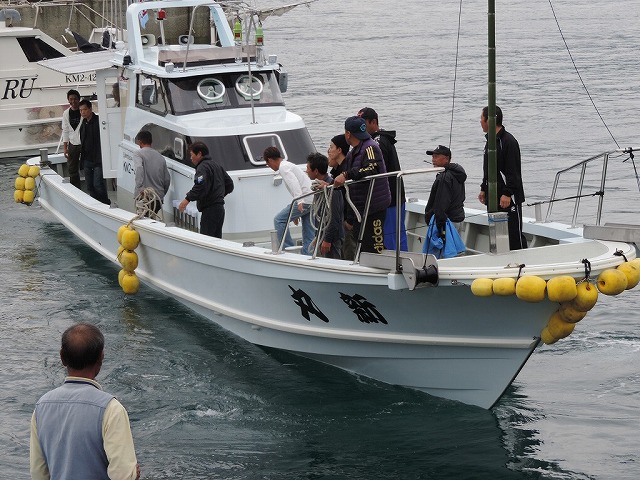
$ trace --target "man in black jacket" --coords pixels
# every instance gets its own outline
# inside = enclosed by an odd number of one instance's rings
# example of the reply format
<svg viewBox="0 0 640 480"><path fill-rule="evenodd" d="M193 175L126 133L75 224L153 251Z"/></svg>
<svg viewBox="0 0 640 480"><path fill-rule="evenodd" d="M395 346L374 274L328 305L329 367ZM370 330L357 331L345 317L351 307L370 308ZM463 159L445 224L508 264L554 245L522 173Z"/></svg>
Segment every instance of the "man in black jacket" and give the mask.
<svg viewBox="0 0 640 480"><path fill-rule="evenodd" d="M201 212L200 233L205 235L222 238L222 228L225 216L224 203L224 197L233 191L233 182L222 166L214 162L209 155L208 147L203 142L194 142L189 148L192 162L196 168L194 179L194 185L179 205L179 209L182 213L191 201L197 201L197 210Z"/></svg>
<svg viewBox="0 0 640 480"><path fill-rule="evenodd" d="M444 235L447 218L459 229L465 217L464 209L466 172L459 164L451 163L451 151L447 146L439 145L436 149L425 152L432 157L432 164L436 167L444 167L444 171L437 174L431 189L428 201L425 210L425 220L428 225L431 218L435 214L435 222L441 237Z"/></svg>
<svg viewBox="0 0 640 480"><path fill-rule="evenodd" d="M108 197L106 182L103 175L103 170L101 149L99 120L98 115L94 114L92 110L92 105L89 100L83 99L79 104L79 109L82 119L80 127L80 135L81 147L80 159L84 172L87 189L91 197L96 199L103 203L110 205L111 201Z"/></svg>
<svg viewBox="0 0 640 480"><path fill-rule="evenodd" d="M527 241L522 231L522 204L525 200L521 171L521 156L519 144L513 135L507 132L502 124L503 116L500 107L496 106L496 122L497 178L497 189L499 210L508 213L508 226L510 250L527 248ZM488 205L488 141L484 148L483 180L478 198L481 203ZM480 121L483 130L487 135L488 129L488 107L484 107Z"/></svg>
<svg viewBox="0 0 640 480"><path fill-rule="evenodd" d="M358 112L358 116L365 120L367 131L370 135L378 144L382 152L387 172L393 172L401 170L395 145L397 143L396 138L396 131L390 130L384 130L379 127L379 120L377 112L373 108L365 107ZM384 244L386 249L395 250L396 246L397 231L396 227L397 223L396 215L397 209L397 192L398 188L397 177L391 176L388 178L391 195L391 203L387 210L384 226ZM399 189L400 187L401 221L401 228L400 245L402 251L408 251L405 223L405 218L406 214L405 205L406 200L405 196L404 181L400 178Z"/></svg>

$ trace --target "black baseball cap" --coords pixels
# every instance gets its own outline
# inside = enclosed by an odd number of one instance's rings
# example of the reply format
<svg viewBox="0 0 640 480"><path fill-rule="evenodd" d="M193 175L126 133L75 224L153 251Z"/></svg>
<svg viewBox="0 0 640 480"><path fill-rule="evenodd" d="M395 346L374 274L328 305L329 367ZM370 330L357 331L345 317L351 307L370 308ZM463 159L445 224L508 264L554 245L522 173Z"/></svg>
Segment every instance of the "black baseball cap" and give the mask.
<svg viewBox="0 0 640 480"><path fill-rule="evenodd" d="M448 157L449 159L452 156L451 151L448 147L442 145L438 145L438 147L433 150L430 150L426 151L427 156L428 155L444 155Z"/></svg>

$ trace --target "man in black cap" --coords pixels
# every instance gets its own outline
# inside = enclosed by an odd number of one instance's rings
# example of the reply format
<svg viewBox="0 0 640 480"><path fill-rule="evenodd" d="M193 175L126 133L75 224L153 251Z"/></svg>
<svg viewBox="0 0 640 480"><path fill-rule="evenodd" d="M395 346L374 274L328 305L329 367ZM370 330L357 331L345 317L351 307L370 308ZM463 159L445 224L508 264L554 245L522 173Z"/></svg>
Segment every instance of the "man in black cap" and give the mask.
<svg viewBox="0 0 640 480"><path fill-rule="evenodd" d="M430 150L425 153L432 156L432 164L436 167L441 167L446 170L437 174L431 189L429 197L425 210L425 217L427 226L432 218L435 214L435 222L440 236L444 235L447 218L459 229L465 217L464 209L466 172L459 164L451 163L451 151L447 146L439 145L434 150Z"/></svg>
<svg viewBox="0 0 640 480"><path fill-rule="evenodd" d="M339 188L347 180L357 181L369 176L387 172L380 148L367 132L365 120L357 116L346 118L345 125L345 138L352 148L346 157L347 168L334 179L334 185ZM359 236L360 228L364 228L362 239L361 252L381 253L384 249L384 223L387 209L391 200L389 183L385 178L374 183L369 209L364 226L360 225L353 212L349 209L349 214L345 220L347 230L352 226L355 234ZM367 194L370 187L370 182L359 182L350 187L350 196L360 215L364 217Z"/></svg>
<svg viewBox="0 0 640 480"><path fill-rule="evenodd" d="M365 107L358 112L358 116L364 119L366 123L367 132L378 144L382 152L385 165L387 172L393 172L401 170L395 145L396 143L396 131L390 130L384 130L379 127L379 121L377 112L373 108ZM389 184L391 195L391 203L388 208L384 226L385 237L384 242L386 249L395 250L397 234L396 230L397 222L397 198L398 182L396 177L391 176L389 179ZM401 212L400 215L401 225L400 246L402 251L408 251L405 221L406 210L405 207L405 195L404 182L401 176L399 184Z"/></svg>

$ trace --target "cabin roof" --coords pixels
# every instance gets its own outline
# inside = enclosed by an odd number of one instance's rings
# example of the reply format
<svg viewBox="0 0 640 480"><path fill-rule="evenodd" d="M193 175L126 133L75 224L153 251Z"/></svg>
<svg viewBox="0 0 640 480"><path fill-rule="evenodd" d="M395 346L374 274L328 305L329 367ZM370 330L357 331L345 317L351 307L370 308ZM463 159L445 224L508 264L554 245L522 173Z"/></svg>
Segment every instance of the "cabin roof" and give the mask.
<svg viewBox="0 0 640 480"><path fill-rule="evenodd" d="M103 51L90 53L80 53L64 57L39 61L38 64L64 74L75 74L90 71L106 69L113 66L114 51L107 50Z"/></svg>

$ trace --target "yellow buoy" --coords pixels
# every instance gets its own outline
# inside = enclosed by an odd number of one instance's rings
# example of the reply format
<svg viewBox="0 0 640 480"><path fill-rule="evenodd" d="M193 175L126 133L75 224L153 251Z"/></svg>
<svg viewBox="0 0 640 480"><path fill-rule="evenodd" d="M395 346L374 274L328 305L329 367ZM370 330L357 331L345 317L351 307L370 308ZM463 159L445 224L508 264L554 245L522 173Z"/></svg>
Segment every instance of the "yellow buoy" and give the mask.
<svg viewBox="0 0 640 480"><path fill-rule="evenodd" d="M471 289L472 293L476 296L483 297L487 297L493 295L493 280L486 278L480 278L474 280L471 285Z"/></svg>
<svg viewBox="0 0 640 480"><path fill-rule="evenodd" d="M23 202L24 190L15 190L14 195L14 199L16 203L21 203Z"/></svg>
<svg viewBox="0 0 640 480"><path fill-rule="evenodd" d="M577 284L577 293L576 297L570 304L572 308L578 311L586 312L592 309L596 304L598 297L598 291L596 286L587 281Z"/></svg>
<svg viewBox="0 0 640 480"><path fill-rule="evenodd" d="M127 250L135 250L139 244L140 240L139 234L135 229L129 228L124 230L121 237L121 245Z"/></svg>
<svg viewBox="0 0 640 480"><path fill-rule="evenodd" d="M27 190L34 190L36 185L35 186L35 182L34 178L30 177L28 177L24 179L24 189Z"/></svg>
<svg viewBox="0 0 640 480"><path fill-rule="evenodd" d="M122 235L126 229L127 230L129 227L127 224L120 226L117 233L117 239L119 244L123 243L122 242Z"/></svg>
<svg viewBox="0 0 640 480"><path fill-rule="evenodd" d="M558 339L552 336L547 327L546 327L542 330L541 335L541 339L545 344L550 345L557 342Z"/></svg>
<svg viewBox="0 0 640 480"><path fill-rule="evenodd" d="M25 178L18 176L15 181L15 189L18 190L25 190Z"/></svg>
<svg viewBox="0 0 640 480"><path fill-rule="evenodd" d="M575 323L571 323L564 321L562 317L559 312L555 312L550 318L547 324L547 328L549 332L553 337L557 339L561 339L566 337L570 335L573 331L575 327Z"/></svg>
<svg viewBox="0 0 640 480"><path fill-rule="evenodd" d="M138 264L138 257L136 253L132 251L127 250L123 250L118 257L120 262L124 269L128 272L133 272L137 268Z"/></svg>
<svg viewBox="0 0 640 480"><path fill-rule="evenodd" d="M571 302L567 303L561 305L558 311L563 320L569 323L577 323L585 317L587 313L586 311L579 311L573 308Z"/></svg>
<svg viewBox="0 0 640 480"><path fill-rule="evenodd" d="M40 167L35 165L29 168L27 173L28 177L32 177L33 178L37 177L40 173Z"/></svg>
<svg viewBox="0 0 640 480"><path fill-rule="evenodd" d="M529 302L539 302L545 299L546 282L542 278L531 275L524 275L516 282L516 294L519 299Z"/></svg>
<svg viewBox="0 0 640 480"><path fill-rule="evenodd" d="M626 289L629 290L635 287L639 283L640 279L640 268L631 262L626 262L619 265L616 269L623 272L627 278L627 285Z"/></svg>
<svg viewBox="0 0 640 480"><path fill-rule="evenodd" d="M121 287L122 287L122 281L123 277L127 274L127 271L123 269L121 269L118 274L118 282Z"/></svg>
<svg viewBox="0 0 640 480"><path fill-rule="evenodd" d="M138 292L140 284L139 280L136 274L128 272L123 275L121 282L122 288L125 294L134 294Z"/></svg>
<svg viewBox="0 0 640 480"><path fill-rule="evenodd" d="M607 269L600 273L598 277L597 284L598 290L603 294L612 296L617 295L622 292L627 288L627 277L622 271L615 269Z"/></svg>
<svg viewBox="0 0 640 480"><path fill-rule="evenodd" d="M25 164L24 164L19 167L18 174L22 177L27 177L28 175L29 169L29 165Z"/></svg>
<svg viewBox="0 0 640 480"><path fill-rule="evenodd" d="M547 283L547 294L550 301L561 303L564 302L568 302L574 299L577 294L576 283L574 278L570 276L559 276L550 279Z"/></svg>
<svg viewBox="0 0 640 480"><path fill-rule="evenodd" d="M30 204L34 201L35 197L35 192L32 190L25 190L23 193L23 203Z"/></svg>
<svg viewBox="0 0 640 480"><path fill-rule="evenodd" d="M514 278L498 278L493 281L493 292L495 295L504 296L514 295L516 290L516 282Z"/></svg>

